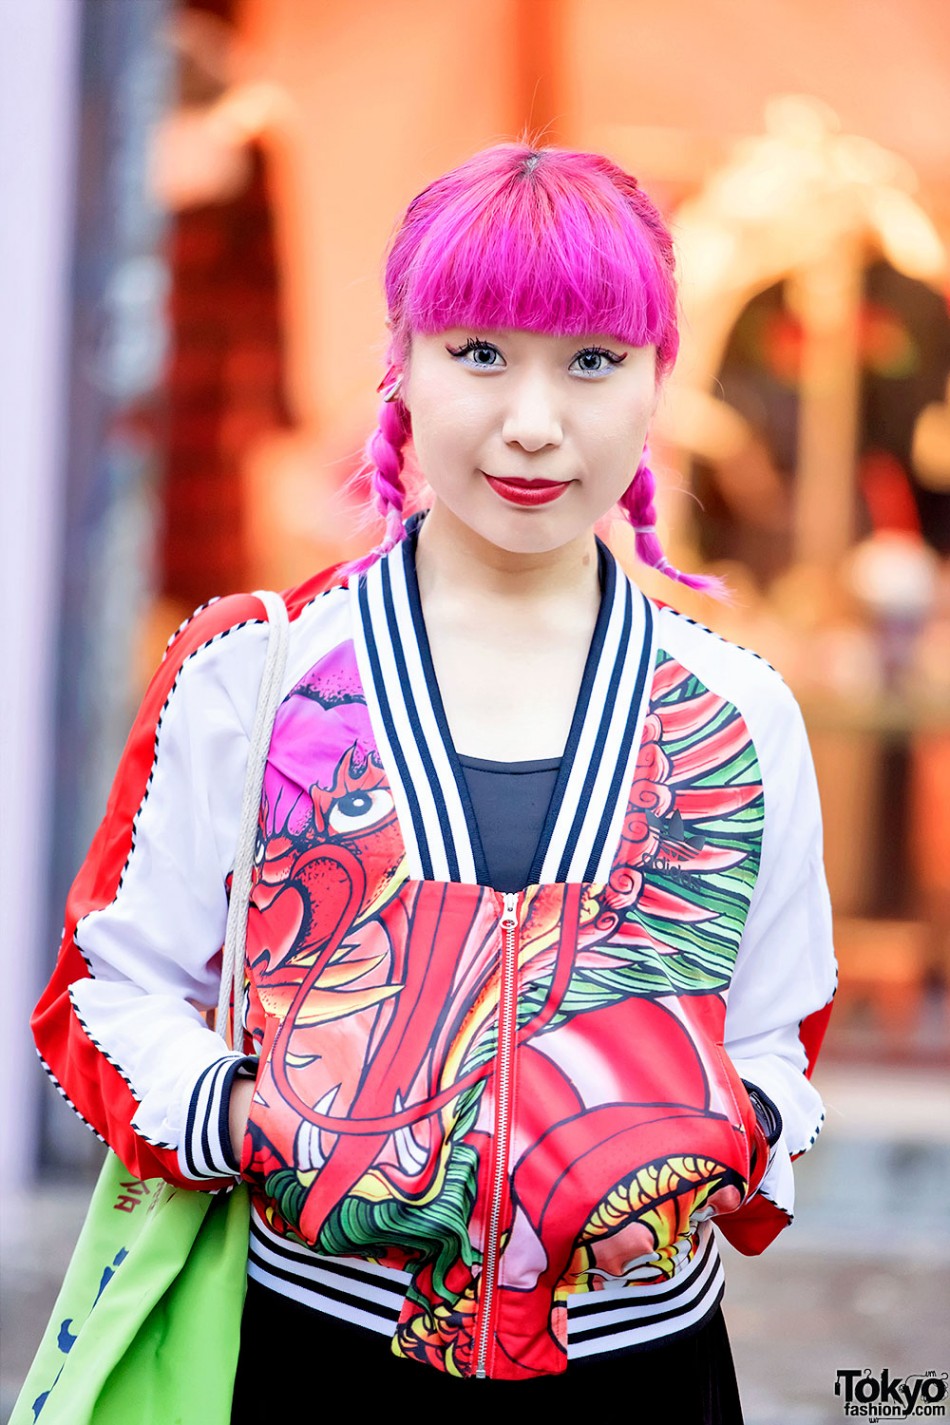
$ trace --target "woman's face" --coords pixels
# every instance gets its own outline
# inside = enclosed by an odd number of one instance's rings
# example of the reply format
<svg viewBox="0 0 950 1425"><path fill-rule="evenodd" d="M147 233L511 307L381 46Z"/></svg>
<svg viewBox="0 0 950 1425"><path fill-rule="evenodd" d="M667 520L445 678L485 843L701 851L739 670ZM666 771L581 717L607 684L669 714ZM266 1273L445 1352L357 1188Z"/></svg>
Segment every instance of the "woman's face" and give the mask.
<svg viewBox="0 0 950 1425"><path fill-rule="evenodd" d="M433 335L414 335L401 395L411 414L413 442L420 469L438 501L481 537L511 552L534 553L556 549L588 531L617 501L634 475L657 400L654 346L633 347L602 334L564 337L518 330L491 331L454 328Z"/></svg>

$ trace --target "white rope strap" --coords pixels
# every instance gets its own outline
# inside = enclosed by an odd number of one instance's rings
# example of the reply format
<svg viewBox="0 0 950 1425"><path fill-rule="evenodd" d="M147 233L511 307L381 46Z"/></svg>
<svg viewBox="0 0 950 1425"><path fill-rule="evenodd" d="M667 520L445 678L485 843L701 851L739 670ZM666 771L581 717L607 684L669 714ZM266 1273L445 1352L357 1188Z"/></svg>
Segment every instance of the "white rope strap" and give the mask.
<svg viewBox="0 0 950 1425"><path fill-rule="evenodd" d="M280 699L289 638L289 621L286 607L280 594L264 590L254 594L265 606L268 623L268 643L246 768L239 831L233 871L222 965L221 982L215 1022L218 1033L227 1038L228 1011L233 993L234 1010L231 1046L242 1048L244 1032L244 980L248 907L257 842L258 822L264 774L274 723Z"/></svg>

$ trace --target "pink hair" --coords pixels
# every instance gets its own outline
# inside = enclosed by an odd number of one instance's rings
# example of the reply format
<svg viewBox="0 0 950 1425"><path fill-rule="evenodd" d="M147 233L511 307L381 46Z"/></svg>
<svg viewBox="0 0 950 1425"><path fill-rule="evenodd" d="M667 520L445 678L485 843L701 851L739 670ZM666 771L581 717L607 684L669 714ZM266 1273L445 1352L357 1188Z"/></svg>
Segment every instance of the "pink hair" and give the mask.
<svg viewBox="0 0 950 1425"><path fill-rule="evenodd" d="M345 567L348 572L362 572L404 537L403 449L411 434L410 415L398 397L399 374L408 363L413 333L428 334L459 326L476 330L518 329L565 335L603 332L633 346L656 345L657 380L662 380L674 364L679 344L674 252L671 236L658 210L632 177L602 155L507 143L484 150L428 186L410 204L393 238L386 265L385 284L391 329L390 368L380 388L387 390L376 430L365 447L366 464L360 474L370 476L375 507L386 523L385 538L371 553ZM673 579L717 593L718 580L678 572L666 559L655 532L655 482L646 451L619 505L622 515L635 527L637 557Z"/></svg>

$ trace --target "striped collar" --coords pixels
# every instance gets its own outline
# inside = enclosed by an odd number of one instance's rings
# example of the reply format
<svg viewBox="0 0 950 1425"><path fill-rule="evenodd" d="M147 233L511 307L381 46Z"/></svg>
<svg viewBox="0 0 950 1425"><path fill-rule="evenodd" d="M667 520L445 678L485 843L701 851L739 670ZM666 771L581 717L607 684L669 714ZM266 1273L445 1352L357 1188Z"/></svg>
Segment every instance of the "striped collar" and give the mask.
<svg viewBox="0 0 950 1425"><path fill-rule="evenodd" d="M429 647L415 570L415 545L421 514L407 521L407 538L360 576L349 580L357 661L378 748L389 779L406 849L409 878L491 884L463 771L451 737ZM654 651L653 608L598 538L602 590L601 604L560 769L528 884L607 881L617 848L637 756Z"/></svg>

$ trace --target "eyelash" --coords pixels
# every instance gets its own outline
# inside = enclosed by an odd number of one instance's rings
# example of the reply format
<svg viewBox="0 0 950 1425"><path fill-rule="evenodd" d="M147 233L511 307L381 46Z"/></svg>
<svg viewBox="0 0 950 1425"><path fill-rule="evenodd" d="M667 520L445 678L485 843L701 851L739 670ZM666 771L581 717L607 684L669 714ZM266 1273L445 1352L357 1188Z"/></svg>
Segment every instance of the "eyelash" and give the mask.
<svg viewBox="0 0 950 1425"><path fill-rule="evenodd" d="M459 348L447 348L452 358L461 358L478 349L488 349L500 353L494 343L484 339L470 338ZM602 356L611 367L619 366L626 358L627 353L618 355L600 347L588 347L576 352L571 364L579 357L594 355ZM482 368L487 370L494 369L494 363L490 364L480 364ZM586 373L594 376L602 374L598 371Z"/></svg>

